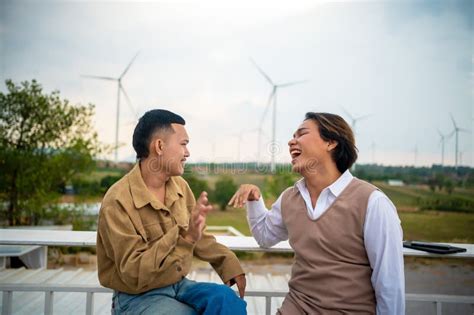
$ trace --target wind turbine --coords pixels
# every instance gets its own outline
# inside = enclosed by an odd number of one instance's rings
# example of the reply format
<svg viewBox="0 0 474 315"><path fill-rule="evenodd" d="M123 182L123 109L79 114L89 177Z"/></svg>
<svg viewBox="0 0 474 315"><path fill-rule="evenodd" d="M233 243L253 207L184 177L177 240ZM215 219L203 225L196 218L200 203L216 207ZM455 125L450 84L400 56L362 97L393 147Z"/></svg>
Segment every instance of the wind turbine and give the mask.
<svg viewBox="0 0 474 315"><path fill-rule="evenodd" d="M450 114L451 119L454 127L454 129L452 133L453 134L455 135L455 167L457 170L458 164L458 154L459 150L458 143L459 132L468 132L468 130L463 128L458 127L454 119L452 114Z"/></svg>
<svg viewBox="0 0 474 315"><path fill-rule="evenodd" d="M271 172L274 173L275 171L275 158L276 148L272 147L276 145L275 139L276 129L276 116L277 98L277 94L278 88L283 88L302 83L309 81L307 80L295 81L279 84L274 83L271 79L257 64L251 57L250 60L263 77L269 82L272 87L272 90L270 94L264 114L260 122L258 140L259 149L260 151L261 139L261 135L262 131L261 126L266 115L273 101L272 129L272 146L270 149L271 157ZM260 157L260 153L258 153L258 158Z"/></svg>
<svg viewBox="0 0 474 315"><path fill-rule="evenodd" d="M137 52L126 67L119 77L113 77L90 75L81 75L82 77L102 80L113 81L117 82L117 104L116 115L115 138L115 147L114 151L115 157L115 162L119 161L118 160L118 151L119 129L120 107L120 97L121 91L125 97L126 101L134 115L137 116L137 114L132 105L130 99L123 86L122 81L123 78L130 68L132 64L138 56L139 52Z"/></svg>
<svg viewBox="0 0 474 315"><path fill-rule="evenodd" d="M350 118L351 122L351 127L353 131L354 135L356 133L355 129L356 127L356 123L361 120L368 118L370 115L371 114L366 115L358 116L360 117L355 117L348 112L343 106L342 109L349 118Z"/></svg>
<svg viewBox="0 0 474 315"><path fill-rule="evenodd" d="M444 164L444 160L445 144L446 140L447 140L455 133L453 132L452 132L448 134L443 134L438 128L437 131L440 137L441 151L441 166L445 165Z"/></svg>
<svg viewBox="0 0 474 315"><path fill-rule="evenodd" d="M348 112L345 108L341 106L342 109L346 115L350 118L351 122L351 127L352 131L355 135L356 131L355 132L356 124L359 120L361 120L365 119L371 115L367 114L369 115L364 115L357 117L355 117ZM352 166L351 170L353 173L356 169L356 164L355 162Z"/></svg>

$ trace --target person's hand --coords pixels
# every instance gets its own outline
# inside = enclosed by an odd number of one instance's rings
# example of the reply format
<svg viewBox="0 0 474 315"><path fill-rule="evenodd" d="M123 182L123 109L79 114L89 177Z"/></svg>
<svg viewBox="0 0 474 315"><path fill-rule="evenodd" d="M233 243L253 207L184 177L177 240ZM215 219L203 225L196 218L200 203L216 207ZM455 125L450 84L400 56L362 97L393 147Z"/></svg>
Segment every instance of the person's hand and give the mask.
<svg viewBox="0 0 474 315"><path fill-rule="evenodd" d="M202 192L197 201L196 205L191 214L188 230L183 232L182 236L188 241L194 243L200 240L202 236L202 232L204 228L207 214L212 210L212 205L210 205L207 196L207 192Z"/></svg>
<svg viewBox="0 0 474 315"><path fill-rule="evenodd" d="M250 184L242 184L237 191L230 200L228 204L229 205L235 207L243 207L244 204L245 206L246 201L258 201L261 195L259 188L257 186Z"/></svg>
<svg viewBox="0 0 474 315"><path fill-rule="evenodd" d="M246 283L246 279L245 274L243 274L236 276L237 277L231 279L227 282L226 283L227 286L233 286L234 284L238 284L237 285L240 297L243 298L245 293Z"/></svg>

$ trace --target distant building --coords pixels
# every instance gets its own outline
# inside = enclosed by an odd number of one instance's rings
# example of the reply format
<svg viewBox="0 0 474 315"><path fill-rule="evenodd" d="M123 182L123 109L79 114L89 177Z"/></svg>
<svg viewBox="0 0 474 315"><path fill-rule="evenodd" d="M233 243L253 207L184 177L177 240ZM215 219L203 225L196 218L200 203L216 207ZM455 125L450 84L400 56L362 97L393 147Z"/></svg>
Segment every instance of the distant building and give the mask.
<svg viewBox="0 0 474 315"><path fill-rule="evenodd" d="M393 186L403 186L405 185L403 181L402 180L394 179L390 179L388 180L387 181L388 185Z"/></svg>

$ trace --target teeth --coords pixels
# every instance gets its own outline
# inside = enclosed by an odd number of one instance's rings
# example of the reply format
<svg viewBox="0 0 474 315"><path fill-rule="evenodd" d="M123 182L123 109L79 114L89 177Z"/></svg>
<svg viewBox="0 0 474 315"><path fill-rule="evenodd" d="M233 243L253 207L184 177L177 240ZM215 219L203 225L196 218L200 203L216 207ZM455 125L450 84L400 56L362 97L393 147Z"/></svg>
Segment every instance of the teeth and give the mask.
<svg viewBox="0 0 474 315"><path fill-rule="evenodd" d="M296 149L295 150L291 150L290 153L290 154L293 158L301 154L301 151Z"/></svg>

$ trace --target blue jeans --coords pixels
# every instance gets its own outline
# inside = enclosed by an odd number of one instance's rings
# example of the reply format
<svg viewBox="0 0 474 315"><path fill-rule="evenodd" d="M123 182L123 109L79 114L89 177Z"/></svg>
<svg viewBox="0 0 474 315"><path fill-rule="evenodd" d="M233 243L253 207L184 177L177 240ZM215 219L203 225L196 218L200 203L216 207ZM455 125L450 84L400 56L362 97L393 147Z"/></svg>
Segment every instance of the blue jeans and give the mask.
<svg viewBox="0 0 474 315"><path fill-rule="evenodd" d="M182 280L172 285L165 287L151 290L141 294L134 295L121 292L114 292L113 299L112 315L133 314L174 315L196 315L200 314L207 315L242 315L246 314L246 302L238 297L234 291L227 286L213 283L197 282L184 278Z"/></svg>

